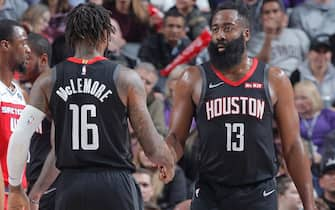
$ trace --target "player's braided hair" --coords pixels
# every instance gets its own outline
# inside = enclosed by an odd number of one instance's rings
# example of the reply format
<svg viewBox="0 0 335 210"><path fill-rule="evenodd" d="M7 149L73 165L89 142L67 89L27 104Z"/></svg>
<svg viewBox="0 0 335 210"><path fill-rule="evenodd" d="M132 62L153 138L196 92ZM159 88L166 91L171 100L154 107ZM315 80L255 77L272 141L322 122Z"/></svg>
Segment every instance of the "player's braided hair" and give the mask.
<svg viewBox="0 0 335 210"><path fill-rule="evenodd" d="M70 47L73 49L78 41L84 41L93 46L96 46L98 42L104 39L106 35L108 36L112 31L114 34L115 28L111 24L110 20L111 14L108 10L105 9L101 6L96 5L92 3L88 3L86 4L81 4L77 6L71 10L67 17L66 31L65 33L66 39Z"/></svg>

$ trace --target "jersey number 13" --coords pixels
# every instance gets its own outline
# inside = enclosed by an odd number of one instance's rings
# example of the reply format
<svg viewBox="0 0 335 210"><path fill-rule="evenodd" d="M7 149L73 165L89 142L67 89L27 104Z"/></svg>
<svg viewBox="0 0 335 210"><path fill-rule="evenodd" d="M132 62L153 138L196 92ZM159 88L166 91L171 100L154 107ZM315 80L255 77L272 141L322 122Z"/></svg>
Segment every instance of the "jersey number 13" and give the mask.
<svg viewBox="0 0 335 210"><path fill-rule="evenodd" d="M226 147L227 151L236 151L241 152L239 151L244 151L244 124L242 123L225 123L225 126L227 130L227 142ZM233 134L236 140L237 141L232 141L232 136Z"/></svg>

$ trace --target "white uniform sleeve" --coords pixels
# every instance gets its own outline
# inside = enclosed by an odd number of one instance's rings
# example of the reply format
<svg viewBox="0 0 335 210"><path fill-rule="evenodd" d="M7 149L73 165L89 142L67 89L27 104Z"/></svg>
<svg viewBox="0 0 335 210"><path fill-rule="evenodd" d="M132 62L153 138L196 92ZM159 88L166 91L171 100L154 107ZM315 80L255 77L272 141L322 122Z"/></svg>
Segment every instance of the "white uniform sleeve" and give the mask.
<svg viewBox="0 0 335 210"><path fill-rule="evenodd" d="M42 121L45 116L45 114L38 109L32 106L27 105L22 112L15 129L10 138L8 149L7 158L7 162L9 177L9 182L11 186L16 186L21 185L23 172L27 158L31 137Z"/></svg>

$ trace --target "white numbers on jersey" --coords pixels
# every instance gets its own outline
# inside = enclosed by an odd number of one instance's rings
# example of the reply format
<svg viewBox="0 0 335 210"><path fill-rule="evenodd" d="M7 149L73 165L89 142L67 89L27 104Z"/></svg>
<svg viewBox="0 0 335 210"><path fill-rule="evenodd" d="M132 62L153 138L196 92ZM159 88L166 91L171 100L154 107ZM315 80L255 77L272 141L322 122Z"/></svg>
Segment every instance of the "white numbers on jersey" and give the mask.
<svg viewBox="0 0 335 210"><path fill-rule="evenodd" d="M87 104L80 107L78 105L74 104L70 104L68 109L72 110L73 114L72 127L72 149L75 150L97 150L99 147L99 138L98 127L96 124L92 123L88 123L88 117L92 118L92 117L96 117L96 106L92 104ZM90 143L88 140L88 135L90 129L91 131L92 136L92 140ZM90 115L88 116L88 112L90 112ZM80 124L79 126L79 122L80 120Z"/></svg>
<svg viewBox="0 0 335 210"><path fill-rule="evenodd" d="M226 144L227 151L236 151L241 152L239 151L244 151L244 124L242 123L225 123L225 126L227 130L227 146ZM232 136L234 132L236 139L236 141L232 142Z"/></svg>

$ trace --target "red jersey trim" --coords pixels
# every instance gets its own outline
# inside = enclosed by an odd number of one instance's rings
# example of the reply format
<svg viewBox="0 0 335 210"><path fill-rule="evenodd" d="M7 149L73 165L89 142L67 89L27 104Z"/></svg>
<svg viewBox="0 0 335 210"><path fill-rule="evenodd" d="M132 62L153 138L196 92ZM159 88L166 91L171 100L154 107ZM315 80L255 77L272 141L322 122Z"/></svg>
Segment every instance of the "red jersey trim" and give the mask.
<svg viewBox="0 0 335 210"><path fill-rule="evenodd" d="M79 64L92 64L99 61L103 60L107 60L108 59L102 56L97 56L93 58L88 60L87 59L83 59L74 57L71 57L67 58L68 61Z"/></svg>
<svg viewBox="0 0 335 210"><path fill-rule="evenodd" d="M253 63L249 70L243 78L242 78L238 81L232 81L224 76L220 71L211 64L211 67L216 75L223 81L228 84L232 86L238 86L245 82L246 81L252 76L256 69L258 64L258 60L255 58L253 58Z"/></svg>

